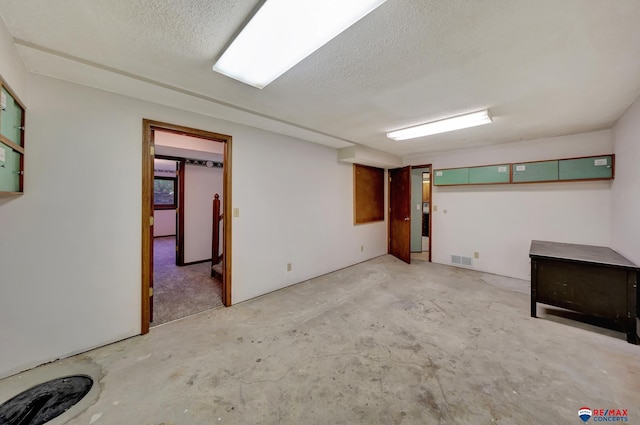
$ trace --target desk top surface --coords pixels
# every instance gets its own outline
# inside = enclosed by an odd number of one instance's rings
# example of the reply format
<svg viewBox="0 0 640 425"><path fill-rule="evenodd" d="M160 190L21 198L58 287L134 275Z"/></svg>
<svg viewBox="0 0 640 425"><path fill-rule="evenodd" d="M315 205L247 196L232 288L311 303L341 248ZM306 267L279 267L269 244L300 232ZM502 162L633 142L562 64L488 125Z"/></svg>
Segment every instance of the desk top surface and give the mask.
<svg viewBox="0 0 640 425"><path fill-rule="evenodd" d="M529 257L540 257L562 259L573 261L607 265L619 267L638 269L638 266L608 247L584 245L532 240Z"/></svg>

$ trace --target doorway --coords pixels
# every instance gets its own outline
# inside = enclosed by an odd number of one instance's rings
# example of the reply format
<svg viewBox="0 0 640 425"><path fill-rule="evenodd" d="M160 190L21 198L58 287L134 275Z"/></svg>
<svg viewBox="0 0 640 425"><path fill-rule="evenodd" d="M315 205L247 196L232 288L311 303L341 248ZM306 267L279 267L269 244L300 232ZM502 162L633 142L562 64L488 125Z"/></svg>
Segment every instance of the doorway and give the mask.
<svg viewBox="0 0 640 425"><path fill-rule="evenodd" d="M198 139L157 130L154 133L155 148L154 169L153 292L153 301L150 317L150 326L154 327L207 310L222 306L221 295L222 273L211 276L212 242L212 200L223 192L222 143L203 143ZM174 155L184 155L190 158L161 155L168 152Z"/></svg>
<svg viewBox="0 0 640 425"><path fill-rule="evenodd" d="M411 214L411 258L416 260L431 261L431 172L431 165L411 166L411 205L412 209Z"/></svg>
<svg viewBox="0 0 640 425"><path fill-rule="evenodd" d="M389 170L389 208L388 231L389 236L388 253L409 264L412 258L424 261L431 261L431 242L432 238L431 213L432 198L431 163L426 165L410 166ZM415 245L412 246L412 238Z"/></svg>
<svg viewBox="0 0 640 425"><path fill-rule="evenodd" d="M184 266L184 219L185 189L184 180L185 162L184 158L159 154L160 150L156 144L156 151L154 157L154 186L153 190L154 204L154 222L153 235L154 239L161 237L173 237L175 241L175 253L167 253L165 257L169 256L173 257L173 261L176 266ZM154 132L154 140L158 134Z"/></svg>
<svg viewBox="0 0 640 425"><path fill-rule="evenodd" d="M224 200L223 207L224 217L231 217L231 136L219 134L171 124L153 121L144 119L143 124L142 192L142 303L141 334L148 333L153 312L154 292L154 226L155 222L154 205L154 161L156 150L155 137L157 132L177 134L210 142L222 143L223 171L222 195ZM222 223L224 237L222 241L223 251L225 257L222 276L221 295L223 305L231 306L231 221L226 219ZM176 236L180 244L180 220L178 218ZM180 204L176 209L180 212ZM184 196L184 189L180 196ZM177 218L182 214L176 214Z"/></svg>

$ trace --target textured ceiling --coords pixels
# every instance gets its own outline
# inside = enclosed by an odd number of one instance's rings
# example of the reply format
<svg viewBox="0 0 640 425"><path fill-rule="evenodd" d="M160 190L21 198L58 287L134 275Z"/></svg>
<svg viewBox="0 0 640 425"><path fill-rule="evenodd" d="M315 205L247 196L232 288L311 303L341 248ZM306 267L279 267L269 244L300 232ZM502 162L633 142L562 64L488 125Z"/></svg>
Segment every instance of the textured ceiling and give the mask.
<svg viewBox="0 0 640 425"><path fill-rule="evenodd" d="M640 93L640 0L561 0L389 0L261 91L211 71L214 60L258 4L260 0L4 0L0 2L0 14L13 35L28 69L34 72L113 90L108 84L124 86L128 95L145 98L151 85L196 98L202 112L272 130L288 127L284 134L299 134L306 139L338 147L361 144L402 156L609 128ZM489 107L495 119L491 125L401 142L390 141L385 135L386 131ZM92 70L101 78L89 81ZM230 113L213 112L222 108Z"/></svg>

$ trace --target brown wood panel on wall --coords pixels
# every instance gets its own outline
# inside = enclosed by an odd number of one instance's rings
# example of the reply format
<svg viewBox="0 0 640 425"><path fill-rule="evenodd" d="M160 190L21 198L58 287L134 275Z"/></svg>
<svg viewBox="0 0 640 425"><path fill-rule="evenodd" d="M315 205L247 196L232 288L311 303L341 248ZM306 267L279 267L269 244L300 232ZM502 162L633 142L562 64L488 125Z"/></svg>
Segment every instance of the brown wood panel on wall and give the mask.
<svg viewBox="0 0 640 425"><path fill-rule="evenodd" d="M384 170L380 168L354 164L353 168L354 174L354 224L361 224L379 221L384 221Z"/></svg>

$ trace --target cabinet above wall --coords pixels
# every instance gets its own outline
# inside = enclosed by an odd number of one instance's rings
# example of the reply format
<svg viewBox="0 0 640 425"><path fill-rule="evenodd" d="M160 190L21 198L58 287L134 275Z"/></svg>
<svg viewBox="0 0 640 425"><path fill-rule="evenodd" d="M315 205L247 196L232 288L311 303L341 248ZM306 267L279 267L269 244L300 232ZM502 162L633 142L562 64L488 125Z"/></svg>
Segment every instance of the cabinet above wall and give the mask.
<svg viewBox="0 0 640 425"><path fill-rule="evenodd" d="M15 96L13 91L8 86L4 80L0 76L0 196L13 195L18 195L23 193L24 179L24 142L25 108L21 101Z"/></svg>
<svg viewBox="0 0 640 425"><path fill-rule="evenodd" d="M609 180L614 179L614 169L615 155L602 155L595 156L515 163L461 168L439 169L434 170L434 185L441 186L471 185L478 184L510 184L547 182Z"/></svg>

